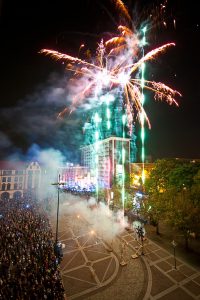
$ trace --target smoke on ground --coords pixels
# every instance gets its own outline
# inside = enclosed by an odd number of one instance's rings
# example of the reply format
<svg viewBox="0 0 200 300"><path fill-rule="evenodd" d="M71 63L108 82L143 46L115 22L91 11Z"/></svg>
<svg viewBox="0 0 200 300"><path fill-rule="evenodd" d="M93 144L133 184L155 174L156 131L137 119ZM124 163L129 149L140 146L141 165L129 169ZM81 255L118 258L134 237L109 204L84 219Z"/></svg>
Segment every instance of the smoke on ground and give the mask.
<svg viewBox="0 0 200 300"><path fill-rule="evenodd" d="M60 209L60 214L64 216L69 214L70 215L74 215L74 218L77 218L78 215L81 220L81 218L88 224L89 228L95 232L98 236L107 241L111 241L115 236L119 234L123 231L125 227L128 227L128 222L122 210L115 212L109 209L108 205L102 202L97 203L96 198L92 197L87 201L79 197L68 194L64 194L65 199L61 200L62 202ZM52 215L56 216L56 205L54 205L54 209L52 211Z"/></svg>

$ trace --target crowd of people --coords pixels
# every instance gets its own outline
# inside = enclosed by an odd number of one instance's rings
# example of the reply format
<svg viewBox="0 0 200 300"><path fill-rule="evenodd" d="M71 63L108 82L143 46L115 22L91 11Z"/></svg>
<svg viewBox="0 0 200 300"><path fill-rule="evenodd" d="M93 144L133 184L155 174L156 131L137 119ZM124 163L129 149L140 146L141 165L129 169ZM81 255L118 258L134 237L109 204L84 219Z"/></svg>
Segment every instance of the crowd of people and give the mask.
<svg viewBox="0 0 200 300"><path fill-rule="evenodd" d="M7 300L11 299L20 300L39 300L41 299L64 300L64 290L59 270L59 265L54 250L54 243L52 231L47 216L38 203L30 199L25 199L13 200L6 201L0 200L0 235L1 239L0 254L0 299Z"/></svg>

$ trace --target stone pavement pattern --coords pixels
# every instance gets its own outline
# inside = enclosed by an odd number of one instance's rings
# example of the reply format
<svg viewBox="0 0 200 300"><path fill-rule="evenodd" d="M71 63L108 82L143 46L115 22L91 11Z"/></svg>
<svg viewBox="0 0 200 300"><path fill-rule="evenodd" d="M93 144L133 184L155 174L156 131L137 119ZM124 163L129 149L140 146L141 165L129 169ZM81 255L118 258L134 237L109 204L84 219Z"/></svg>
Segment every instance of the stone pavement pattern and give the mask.
<svg viewBox="0 0 200 300"><path fill-rule="evenodd" d="M64 257L61 266L61 273L67 297L69 299L102 300L112 299L117 300L154 300L158 299L167 300L185 300L196 299L200 300L200 273L180 259L176 259L177 269L174 268L174 256L170 253L153 242L149 240L145 240L143 249L144 255L141 255L141 244L134 232L129 231L125 231L115 238L110 245L104 242L103 238L98 236L92 229L92 224L88 224L85 220L74 215L62 214L59 223L59 240L65 244ZM123 267L119 264L123 262L127 263ZM55 229L55 221L53 225Z"/></svg>
<svg viewBox="0 0 200 300"><path fill-rule="evenodd" d="M70 216L65 216L62 226L63 231L59 232L59 240L66 245L63 251L64 257L61 264L61 272L66 293L71 299L73 299L97 289L107 284L115 278L118 272L119 264L118 260L112 252L108 252L106 247L103 241L97 237L93 230L81 219L76 218L75 214Z"/></svg>
<svg viewBox="0 0 200 300"><path fill-rule="evenodd" d="M91 226L83 219L74 215L70 215L64 214L59 222L59 239L65 246L63 252L64 256L60 268L67 299L109 299L115 295L116 300L124 298L125 299L143 299L143 294L145 282L144 281L144 266L142 261L131 259L132 250L127 248L123 254L123 258L129 261L125 268L120 266L121 256L121 244L120 240L114 239L112 245L112 249L118 249L118 258L113 252L110 245L106 244L101 238L96 235ZM106 289L105 287L109 285Z"/></svg>
<svg viewBox="0 0 200 300"><path fill-rule="evenodd" d="M200 299L200 272L199 272L181 260L176 258L176 270L175 267L175 263L174 256L170 253L148 239L144 244L144 258L150 269L149 277L148 279L151 284L149 299L154 300L158 299L167 300L176 300L180 298L181 300ZM137 254L138 248L138 242L133 234L124 232L121 236L123 240L128 242L129 247L131 247Z"/></svg>

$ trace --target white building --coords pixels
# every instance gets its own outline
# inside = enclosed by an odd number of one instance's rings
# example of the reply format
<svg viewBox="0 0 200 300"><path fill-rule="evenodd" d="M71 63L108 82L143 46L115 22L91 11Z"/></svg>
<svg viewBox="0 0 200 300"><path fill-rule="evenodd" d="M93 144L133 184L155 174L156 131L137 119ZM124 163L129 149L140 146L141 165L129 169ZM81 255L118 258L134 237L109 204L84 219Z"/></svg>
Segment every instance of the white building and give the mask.
<svg viewBox="0 0 200 300"><path fill-rule="evenodd" d="M40 165L36 162L26 163L20 162L16 162L0 161L0 198L3 200L14 199L18 199L21 197L32 196L36 197L41 183L41 169Z"/></svg>
<svg viewBox="0 0 200 300"><path fill-rule="evenodd" d="M114 178L115 178L120 182L123 172L129 172L130 154L130 138L113 137L109 137L109 138L99 141L94 144L88 145L81 148L81 157L82 165L89 168L91 173L95 174L98 181L99 186L105 188L110 188L112 185Z"/></svg>

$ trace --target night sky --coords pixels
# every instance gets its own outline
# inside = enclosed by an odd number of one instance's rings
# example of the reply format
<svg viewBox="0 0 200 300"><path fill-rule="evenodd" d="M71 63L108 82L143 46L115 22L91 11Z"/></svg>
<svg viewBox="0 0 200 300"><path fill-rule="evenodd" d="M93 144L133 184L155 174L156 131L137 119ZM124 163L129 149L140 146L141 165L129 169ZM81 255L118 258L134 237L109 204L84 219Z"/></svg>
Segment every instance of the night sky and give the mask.
<svg viewBox="0 0 200 300"><path fill-rule="evenodd" d="M26 156L28 150L33 144L43 148L52 148L60 150L68 160L78 160L78 153L73 152L82 143L82 129L85 112L78 111L63 120L58 120L56 117L60 110L65 107L67 95L66 84L71 74L66 73L62 64L37 53L42 48L48 48L83 58L85 49L89 49L94 53L99 41L112 33L117 33L117 26L120 22L120 17L111 0L75 0L57 1L53 4L46 0L24 1L0 1L1 66L0 71L0 100L1 105L0 120L0 159L6 159L9 155ZM183 97L178 99L179 108L163 103L154 101L152 93L147 95L146 110L153 128L147 132L146 147L146 153L154 159L169 157L200 158L199 113L200 109L199 42L199 25L197 1L193 1L191 6L187 1L169 1L163 19L157 15L156 9L159 5L159 1L137 1L126 0L125 2L138 27L147 19L147 24L151 27L148 17L152 8L155 15L154 26L147 32L148 51L167 42L176 42L176 47L171 48L147 65L146 79L160 81L181 92ZM79 48L83 42L86 47L79 52ZM163 26L162 20L166 21L167 27ZM176 26L172 23L175 18Z"/></svg>

